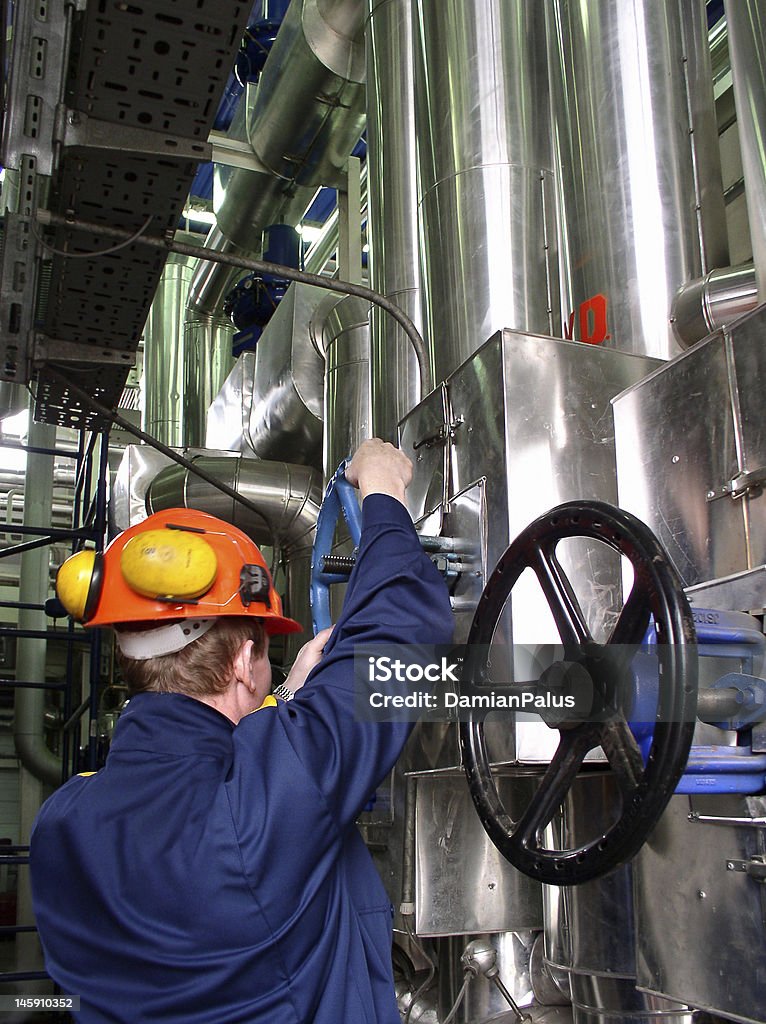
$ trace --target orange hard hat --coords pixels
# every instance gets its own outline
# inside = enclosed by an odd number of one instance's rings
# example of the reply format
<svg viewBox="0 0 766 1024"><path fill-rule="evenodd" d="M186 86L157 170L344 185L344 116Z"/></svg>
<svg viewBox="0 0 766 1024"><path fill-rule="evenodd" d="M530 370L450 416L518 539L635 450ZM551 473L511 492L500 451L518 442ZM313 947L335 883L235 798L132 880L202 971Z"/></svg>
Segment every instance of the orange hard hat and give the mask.
<svg viewBox="0 0 766 1024"><path fill-rule="evenodd" d="M301 624L283 615L281 601L274 588L269 570L257 545L239 529L207 513L191 509L179 508L160 511L118 535L103 552L81 551L67 559L60 568L56 583L57 595L67 611L87 626L118 626L129 623L160 624L169 620L213 618L219 616L253 616L261 620L268 635L301 632Z"/></svg>

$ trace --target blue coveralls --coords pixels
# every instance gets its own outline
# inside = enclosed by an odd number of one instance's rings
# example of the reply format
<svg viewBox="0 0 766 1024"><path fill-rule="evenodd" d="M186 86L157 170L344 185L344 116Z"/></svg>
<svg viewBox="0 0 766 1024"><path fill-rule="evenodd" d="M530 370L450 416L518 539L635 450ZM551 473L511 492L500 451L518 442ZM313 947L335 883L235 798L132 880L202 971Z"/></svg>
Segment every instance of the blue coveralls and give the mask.
<svg viewBox="0 0 766 1024"><path fill-rule="evenodd" d="M31 841L31 871L34 906L48 971L65 993L82 996L81 1024L161 1022L180 1024L398 1024L391 965L391 904L353 821L397 758L412 726L357 721L353 708L353 654L355 642L448 643L453 631L446 586L419 544L406 509L392 497L371 494L364 502L362 540L342 612L323 659L294 701L248 715L236 726L210 706L180 694L142 694L134 697L119 720L105 768L91 777L73 777L46 801L37 819Z"/></svg>

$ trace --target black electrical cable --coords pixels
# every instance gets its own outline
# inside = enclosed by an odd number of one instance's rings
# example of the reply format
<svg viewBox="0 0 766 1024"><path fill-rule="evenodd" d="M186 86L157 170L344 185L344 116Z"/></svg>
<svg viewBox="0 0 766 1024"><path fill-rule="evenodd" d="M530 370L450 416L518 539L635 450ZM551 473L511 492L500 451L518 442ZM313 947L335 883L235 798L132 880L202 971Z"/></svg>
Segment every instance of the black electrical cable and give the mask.
<svg viewBox="0 0 766 1024"><path fill-rule="evenodd" d="M413 346L418 362L421 392L422 398L432 390L432 381L427 349L424 341L411 319L394 303L386 297L365 286L338 281L275 263L222 253L208 248L189 245L167 238L143 234L139 237L124 230L100 224L69 218L38 209L37 216L38 222L45 226L64 227L86 231L97 236L124 242L129 240L138 244L251 271L261 272L312 285L342 294L355 296L366 300L382 308L397 321Z"/></svg>

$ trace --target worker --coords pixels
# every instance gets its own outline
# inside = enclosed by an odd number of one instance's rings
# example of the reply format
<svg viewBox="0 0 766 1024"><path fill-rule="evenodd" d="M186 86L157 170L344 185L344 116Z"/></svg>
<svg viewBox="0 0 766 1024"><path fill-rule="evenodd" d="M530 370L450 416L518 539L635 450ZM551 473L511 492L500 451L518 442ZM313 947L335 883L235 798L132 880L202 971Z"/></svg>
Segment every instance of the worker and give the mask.
<svg viewBox="0 0 766 1024"><path fill-rule="evenodd" d="M448 643L453 629L446 585L420 545L403 500L413 470L407 457L391 445L374 439L360 445L345 476L361 492L363 525L357 558L338 623L304 646L277 697L270 696L269 636L301 629L283 610L256 544L237 529L203 513L178 509L155 514L117 537L102 555L86 554L58 579L58 593L89 626L114 625L122 669L132 696L118 723L104 769L71 778L44 803L33 829L30 855L33 902L47 969L64 993L81 996L80 1024L238 1024L399 1024L391 964L392 908L354 822L360 810L396 762L412 725L366 721L354 714L354 650L357 643Z"/></svg>

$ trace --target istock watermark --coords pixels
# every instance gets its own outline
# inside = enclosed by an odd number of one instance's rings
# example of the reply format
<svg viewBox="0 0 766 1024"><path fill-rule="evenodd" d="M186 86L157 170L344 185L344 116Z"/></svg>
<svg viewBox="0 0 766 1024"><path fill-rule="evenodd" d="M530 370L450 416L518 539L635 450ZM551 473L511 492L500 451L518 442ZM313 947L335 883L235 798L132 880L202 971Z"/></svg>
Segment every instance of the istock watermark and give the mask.
<svg viewBox="0 0 766 1024"><path fill-rule="evenodd" d="M644 646L590 645L581 649L551 644L435 647L428 645L385 645L360 645L355 652L355 713L359 719L368 721L465 720L494 713L526 717L539 717L552 728L570 728L589 721L604 721L618 715L630 721L649 724L673 718L675 706L667 689L659 684L676 654L672 647Z"/></svg>

